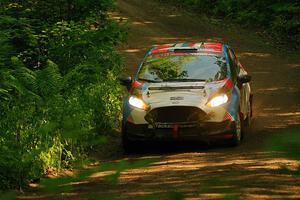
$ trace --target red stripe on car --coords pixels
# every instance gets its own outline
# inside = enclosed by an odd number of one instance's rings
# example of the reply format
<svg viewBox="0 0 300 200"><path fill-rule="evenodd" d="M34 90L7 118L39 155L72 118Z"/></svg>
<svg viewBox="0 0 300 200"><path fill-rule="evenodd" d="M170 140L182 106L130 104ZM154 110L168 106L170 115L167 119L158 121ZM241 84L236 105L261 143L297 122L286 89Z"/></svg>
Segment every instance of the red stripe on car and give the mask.
<svg viewBox="0 0 300 200"><path fill-rule="evenodd" d="M225 85L226 89L232 89L233 87L233 83L231 79L226 79L225 81Z"/></svg>
<svg viewBox="0 0 300 200"><path fill-rule="evenodd" d="M132 86L130 90L134 90L134 89L142 86L145 84L142 82L134 81L132 84Z"/></svg>
<svg viewBox="0 0 300 200"><path fill-rule="evenodd" d="M229 112L226 112L223 119L225 122L227 120L234 121L232 116L231 116Z"/></svg>
<svg viewBox="0 0 300 200"><path fill-rule="evenodd" d="M151 52L151 54L165 53L169 51L168 50L167 48L163 49L156 49Z"/></svg>
<svg viewBox="0 0 300 200"><path fill-rule="evenodd" d="M127 119L128 122L134 123L134 121L131 114L130 114Z"/></svg>
<svg viewBox="0 0 300 200"><path fill-rule="evenodd" d="M203 46L205 49L212 49L216 51L222 51L223 45L224 44L218 43L204 43Z"/></svg>

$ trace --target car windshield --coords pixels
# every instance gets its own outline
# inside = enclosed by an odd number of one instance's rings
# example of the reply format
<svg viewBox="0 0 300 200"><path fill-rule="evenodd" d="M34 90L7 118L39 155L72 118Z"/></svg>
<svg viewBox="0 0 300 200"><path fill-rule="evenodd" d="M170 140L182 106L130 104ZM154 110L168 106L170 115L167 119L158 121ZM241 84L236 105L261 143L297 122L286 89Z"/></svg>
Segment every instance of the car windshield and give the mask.
<svg viewBox="0 0 300 200"><path fill-rule="evenodd" d="M227 69L226 60L223 56L219 55L209 55L187 54L182 55L151 55L147 58L143 64L141 69L138 75L138 79L151 82L174 81L208 81L206 82L221 80L225 79L227 74Z"/></svg>

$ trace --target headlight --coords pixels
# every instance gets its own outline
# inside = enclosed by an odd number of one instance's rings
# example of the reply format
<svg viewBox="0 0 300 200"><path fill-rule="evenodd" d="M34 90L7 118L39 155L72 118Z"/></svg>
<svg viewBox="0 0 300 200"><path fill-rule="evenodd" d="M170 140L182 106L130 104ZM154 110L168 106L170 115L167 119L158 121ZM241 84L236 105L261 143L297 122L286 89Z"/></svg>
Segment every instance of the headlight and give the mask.
<svg viewBox="0 0 300 200"><path fill-rule="evenodd" d="M215 107L219 106L228 102L228 96L226 94L222 94L222 95L217 96L212 99L208 102L208 105L211 107Z"/></svg>
<svg viewBox="0 0 300 200"><path fill-rule="evenodd" d="M146 110L148 106L147 105L144 101L139 98L135 97L136 96L131 96L129 99L129 104L137 108L141 109Z"/></svg>

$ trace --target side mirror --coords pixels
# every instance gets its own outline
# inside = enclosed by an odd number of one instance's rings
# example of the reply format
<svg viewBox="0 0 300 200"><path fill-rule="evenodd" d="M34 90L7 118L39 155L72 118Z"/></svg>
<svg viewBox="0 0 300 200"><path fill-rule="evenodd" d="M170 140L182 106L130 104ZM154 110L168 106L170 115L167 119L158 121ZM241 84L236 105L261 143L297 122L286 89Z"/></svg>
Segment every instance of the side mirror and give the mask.
<svg viewBox="0 0 300 200"><path fill-rule="evenodd" d="M247 83L251 81L251 76L249 75L242 75L238 76L238 82L242 84Z"/></svg>
<svg viewBox="0 0 300 200"><path fill-rule="evenodd" d="M127 87L128 88L130 88L132 83L132 77L130 76L122 76L120 77L119 78L120 84Z"/></svg>

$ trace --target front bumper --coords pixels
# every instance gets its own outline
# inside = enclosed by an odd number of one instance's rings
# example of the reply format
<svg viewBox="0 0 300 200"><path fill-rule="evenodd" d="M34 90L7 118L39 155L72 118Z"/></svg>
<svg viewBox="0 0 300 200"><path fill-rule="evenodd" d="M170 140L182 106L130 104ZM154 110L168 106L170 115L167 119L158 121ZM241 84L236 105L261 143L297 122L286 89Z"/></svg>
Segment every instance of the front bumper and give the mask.
<svg viewBox="0 0 300 200"><path fill-rule="evenodd" d="M196 140L201 141L207 141L223 139L228 139L233 138L234 122L227 120L222 122L208 122L196 124L187 124L189 123L181 124L174 124L170 123L166 124L160 124L159 128L155 128L148 124L138 124L138 125L128 122L124 125L123 129L123 133L126 138L132 141L145 141L160 140L158 141L171 140L194 141Z"/></svg>

